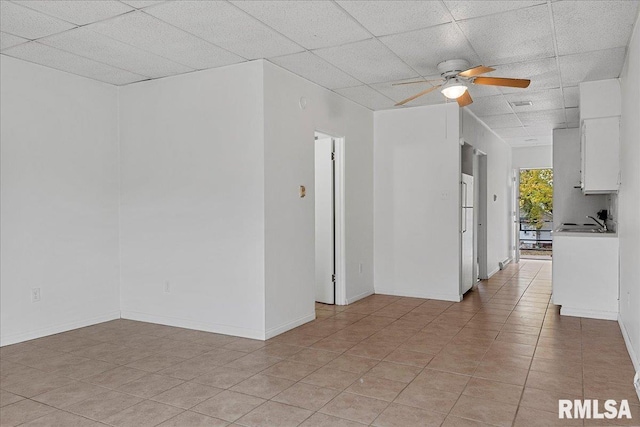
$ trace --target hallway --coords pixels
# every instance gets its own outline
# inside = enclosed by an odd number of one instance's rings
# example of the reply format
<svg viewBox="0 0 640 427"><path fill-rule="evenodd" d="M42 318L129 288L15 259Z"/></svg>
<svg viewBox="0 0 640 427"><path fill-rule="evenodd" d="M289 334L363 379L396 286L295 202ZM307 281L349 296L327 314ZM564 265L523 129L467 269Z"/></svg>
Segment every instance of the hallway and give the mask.
<svg viewBox="0 0 640 427"><path fill-rule="evenodd" d="M0 425L45 425L182 426L222 426L230 424L246 426L438 426L530 426L583 425L581 420L557 420L558 399L629 399L635 421L640 417L640 408L628 378L634 373L617 323L559 316L558 308L550 304L551 263L547 261L523 261L518 265L512 264L469 292L461 303L375 295L348 306L317 305L317 320L265 342L134 321L118 320L1 348L2 407ZM619 420L593 420L598 425L618 425Z"/></svg>

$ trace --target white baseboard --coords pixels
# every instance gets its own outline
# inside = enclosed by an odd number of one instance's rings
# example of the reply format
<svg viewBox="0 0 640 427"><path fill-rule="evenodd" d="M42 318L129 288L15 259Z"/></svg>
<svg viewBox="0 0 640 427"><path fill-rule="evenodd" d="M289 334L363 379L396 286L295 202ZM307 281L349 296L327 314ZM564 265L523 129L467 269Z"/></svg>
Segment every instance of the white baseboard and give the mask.
<svg viewBox="0 0 640 427"><path fill-rule="evenodd" d="M283 333L309 322L315 320L316 316L314 309L314 312L310 314L304 316L300 318L277 327L267 330L265 334L265 339L269 339Z"/></svg>
<svg viewBox="0 0 640 427"><path fill-rule="evenodd" d="M120 318L120 311L114 311L103 315L77 321L63 323L27 332L7 335L0 337L0 347L43 337L97 324Z"/></svg>
<svg viewBox="0 0 640 427"><path fill-rule="evenodd" d="M361 299L365 298L374 294L374 290L369 290L367 291L362 293L354 296L350 298L347 298L346 303L347 305L355 302Z"/></svg>
<svg viewBox="0 0 640 427"><path fill-rule="evenodd" d="M458 294L448 294L428 291L424 292L401 291L393 289L376 289L375 293L378 294L407 297L430 299L458 302L462 301L462 296Z"/></svg>
<svg viewBox="0 0 640 427"><path fill-rule="evenodd" d="M602 311L586 309L575 308L567 307L563 305L560 310L561 315L577 317L592 318L594 319L611 320L617 321L619 316L618 312Z"/></svg>
<svg viewBox="0 0 640 427"><path fill-rule="evenodd" d="M627 330L620 316L618 316L618 323L620 327L627 349L633 364L636 372L640 372L640 359L638 354L636 354L631 342L631 340Z"/></svg>
<svg viewBox="0 0 640 427"><path fill-rule="evenodd" d="M154 323L171 326L222 334L261 340L265 340L265 335L264 331L257 330L221 324L208 323L186 319L167 316L160 316L152 314L127 310L121 311L121 318L126 319Z"/></svg>

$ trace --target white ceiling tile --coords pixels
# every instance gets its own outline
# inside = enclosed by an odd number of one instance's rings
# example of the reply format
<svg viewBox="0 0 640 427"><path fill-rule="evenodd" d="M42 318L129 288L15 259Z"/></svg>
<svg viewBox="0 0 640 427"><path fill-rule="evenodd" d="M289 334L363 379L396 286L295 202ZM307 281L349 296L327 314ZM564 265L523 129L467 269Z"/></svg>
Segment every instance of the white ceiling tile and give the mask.
<svg viewBox="0 0 640 427"><path fill-rule="evenodd" d="M500 64L527 61L555 56L550 16L546 5L540 5L472 19L459 22L460 27L481 59L486 62L485 65Z"/></svg>
<svg viewBox="0 0 640 427"><path fill-rule="evenodd" d="M29 42L7 50L3 54L52 68L108 83L117 85L121 85L148 79L148 77L142 76L88 59L35 42Z"/></svg>
<svg viewBox="0 0 640 427"><path fill-rule="evenodd" d="M478 116L481 117L495 115L508 114L513 112L507 101L503 95L498 95L494 96L490 96L486 97L474 98L472 104L467 107Z"/></svg>
<svg viewBox="0 0 640 427"><path fill-rule="evenodd" d="M416 73L398 58L382 44L376 38L336 47L320 49L313 52L335 66L361 81L365 83L374 83L416 77Z"/></svg>
<svg viewBox="0 0 640 427"><path fill-rule="evenodd" d="M240 62L244 59L212 44L144 13L135 11L112 19L92 24L86 27L99 33L166 58L195 69L201 69L212 68Z"/></svg>
<svg viewBox="0 0 640 427"><path fill-rule="evenodd" d="M564 98L564 106L567 108L578 107L579 103L579 86L568 86L563 88Z"/></svg>
<svg viewBox="0 0 640 427"><path fill-rule="evenodd" d="M371 35L334 3L325 1L308 0L306 1L233 1L232 3L269 26L307 49L313 49L344 44L370 38Z"/></svg>
<svg viewBox="0 0 640 427"><path fill-rule="evenodd" d="M521 127L505 128L499 128L494 130L500 137L504 139L511 138L528 138L529 134L524 127L520 126Z"/></svg>
<svg viewBox="0 0 640 427"><path fill-rule="evenodd" d="M329 89L349 87L361 85L363 83L359 81L310 52L303 52L269 59L273 63L282 67L302 77Z"/></svg>
<svg viewBox="0 0 640 427"><path fill-rule="evenodd" d="M546 137L552 135L553 127L549 125L535 125L531 126L525 126L525 129L530 136L537 137L542 136Z"/></svg>
<svg viewBox="0 0 640 427"><path fill-rule="evenodd" d="M22 43L28 42L28 40L21 37L15 36L11 34L0 32L0 50L2 50L18 45Z"/></svg>
<svg viewBox="0 0 640 427"><path fill-rule="evenodd" d="M488 126L492 129L507 128L517 127L522 125L518 118L515 114L511 113L510 114L496 115L482 117L482 121Z"/></svg>
<svg viewBox="0 0 640 427"><path fill-rule="evenodd" d="M0 28L5 32L28 39L35 39L64 31L75 27L75 25L21 6L11 2L4 0L0 2Z"/></svg>
<svg viewBox="0 0 640 427"><path fill-rule="evenodd" d="M525 89L505 87L500 87L501 93L525 93L532 92L544 89L557 88L561 85L559 70L555 58L547 58L542 60L500 65L493 67L497 70L486 74L486 76L497 77L518 78L531 80L529 87Z"/></svg>
<svg viewBox="0 0 640 427"><path fill-rule="evenodd" d="M377 110L393 108L394 102L388 98L369 87L365 85L356 87L337 89L335 92L351 100L372 110Z"/></svg>
<svg viewBox="0 0 640 427"><path fill-rule="evenodd" d="M628 43L637 15L638 1L561 1L553 3L552 7L559 55L565 55L624 46Z"/></svg>
<svg viewBox="0 0 640 427"><path fill-rule="evenodd" d="M119 0L137 9L140 9L155 5L161 3L162 3L166 0Z"/></svg>
<svg viewBox="0 0 640 427"><path fill-rule="evenodd" d="M163 20L247 59L267 58L300 52L303 48L226 1L211 1L171 1L146 9L145 12Z"/></svg>
<svg viewBox="0 0 640 427"><path fill-rule="evenodd" d="M565 116L563 107L559 109L538 111L522 112L516 113L524 126L553 126L551 128L564 127L566 122Z"/></svg>
<svg viewBox="0 0 640 427"><path fill-rule="evenodd" d="M77 25L84 25L101 20L122 14L133 10L131 7L118 1L105 0L95 1L59 0L14 0L19 4Z"/></svg>
<svg viewBox="0 0 640 427"><path fill-rule="evenodd" d="M563 85L572 86L584 81L592 81L619 77L625 58L626 48L622 47L620 48L610 49L572 55L560 56L559 61Z"/></svg>
<svg viewBox="0 0 640 427"><path fill-rule="evenodd" d="M451 18L440 2L430 1L359 1L343 0L338 2L342 7L373 34L379 36L415 30L450 22Z"/></svg>
<svg viewBox="0 0 640 427"><path fill-rule="evenodd" d="M538 91L526 91L516 92L505 95L506 98L509 103L513 103L519 101L532 101L532 106L513 106L513 110L517 113L529 111L533 111L557 109L564 107L564 100L560 88L554 88Z"/></svg>
<svg viewBox="0 0 640 427"><path fill-rule="evenodd" d="M371 85L372 88L397 102L399 102L412 96L430 87L431 83L422 83L406 85L392 85L395 83L402 83L394 81L395 82L389 82L379 83ZM408 107L415 106L441 104L446 102L446 99L438 89L405 104ZM414 79L406 81L415 81ZM438 84L437 82L433 82L433 84Z"/></svg>
<svg viewBox="0 0 640 427"><path fill-rule="evenodd" d="M514 138L503 138L507 144L514 148L519 147L544 146L553 145L551 134L547 137L536 137Z"/></svg>
<svg viewBox="0 0 640 427"><path fill-rule="evenodd" d="M467 0L459 1L453 1L445 0L444 2L451 13L456 20L461 20L499 13L503 12L532 6L545 3L543 0L534 1L507 1L503 0L497 1L471 1Z"/></svg>
<svg viewBox="0 0 640 427"><path fill-rule="evenodd" d="M147 52L97 33L90 30L86 27L82 27L39 40L44 44L100 62L146 76L157 78L192 71L193 69Z"/></svg>
<svg viewBox="0 0 640 427"><path fill-rule="evenodd" d="M445 24L417 31L381 37L380 40L408 64L423 76L438 75L437 64L446 60L459 58L468 60L472 66L480 64L480 60L474 52L464 35L455 24Z"/></svg>

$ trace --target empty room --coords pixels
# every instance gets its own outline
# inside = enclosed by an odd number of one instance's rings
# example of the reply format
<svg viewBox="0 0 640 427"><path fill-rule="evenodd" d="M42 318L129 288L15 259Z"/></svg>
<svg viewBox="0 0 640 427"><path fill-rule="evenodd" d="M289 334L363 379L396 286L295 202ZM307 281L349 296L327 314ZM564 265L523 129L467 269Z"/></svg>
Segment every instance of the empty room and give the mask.
<svg viewBox="0 0 640 427"><path fill-rule="evenodd" d="M146 426L343 427L640 426L640 1L330 0L0 0L0 426Z"/></svg>

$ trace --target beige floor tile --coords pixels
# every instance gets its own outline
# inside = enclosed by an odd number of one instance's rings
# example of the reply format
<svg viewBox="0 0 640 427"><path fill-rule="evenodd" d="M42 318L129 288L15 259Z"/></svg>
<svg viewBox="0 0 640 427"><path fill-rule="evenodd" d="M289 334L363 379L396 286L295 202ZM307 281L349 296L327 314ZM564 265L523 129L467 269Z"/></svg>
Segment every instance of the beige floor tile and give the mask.
<svg viewBox="0 0 640 427"><path fill-rule="evenodd" d="M185 409L188 409L218 394L223 391L222 389L206 386L192 381L183 383L151 398L151 400L177 407Z"/></svg>
<svg viewBox="0 0 640 427"><path fill-rule="evenodd" d="M376 419L372 425L380 427L437 427L441 425L445 418L445 414L432 412L416 408L393 403L382 412Z"/></svg>
<svg viewBox="0 0 640 427"><path fill-rule="evenodd" d="M357 356L365 357L378 360L382 360L392 352L399 346L395 344L384 344L364 341L356 345L346 352L346 354Z"/></svg>
<svg viewBox="0 0 640 427"><path fill-rule="evenodd" d="M340 354L336 352L328 351L315 348L307 348L298 353L291 356L288 359L296 362L320 366L323 366L337 358Z"/></svg>
<svg viewBox="0 0 640 427"><path fill-rule="evenodd" d="M127 366L133 368L149 372L156 372L174 365L185 361L185 359L180 357L166 355L160 354L155 354L145 358L139 359L135 361L128 364Z"/></svg>
<svg viewBox="0 0 640 427"><path fill-rule="evenodd" d="M283 404L276 402L267 402L260 406L238 420L236 423L250 427L266 427L270 426L277 427L293 427L297 426L314 413L304 409Z"/></svg>
<svg viewBox="0 0 640 427"><path fill-rule="evenodd" d="M335 398L321 409L319 412L345 419L362 423L369 424L388 406L388 402L349 393L342 393Z"/></svg>
<svg viewBox="0 0 640 427"><path fill-rule="evenodd" d="M90 419L102 422L111 416L116 414L135 404L140 403L142 399L129 395L112 391L96 395L70 406L65 408L65 410Z"/></svg>
<svg viewBox="0 0 640 427"><path fill-rule="evenodd" d="M154 374L149 374L122 385L117 388L117 391L143 398L149 398L166 391L184 382L184 381L166 376Z"/></svg>
<svg viewBox="0 0 640 427"><path fill-rule="evenodd" d="M344 390L360 377L357 373L342 371L328 368L324 368L320 368L300 381L304 383L340 390Z"/></svg>
<svg viewBox="0 0 640 427"><path fill-rule="evenodd" d="M518 408L517 405L511 405L486 399L462 395L454 407L451 411L451 415L480 421L498 426L511 426L515 417Z"/></svg>
<svg viewBox="0 0 640 427"><path fill-rule="evenodd" d="M449 414L443 423L441 427L492 427L491 425L474 420L471 420L450 415Z"/></svg>
<svg viewBox="0 0 640 427"><path fill-rule="evenodd" d="M230 368L244 370L253 372L254 374L262 371L275 364L280 362L282 360L279 358L263 355L253 354L248 354L229 363L225 365L225 366Z"/></svg>
<svg viewBox="0 0 640 427"><path fill-rule="evenodd" d="M301 424L301 427L360 427L364 426L364 424L320 413L316 412L310 417Z"/></svg>
<svg viewBox="0 0 640 427"><path fill-rule="evenodd" d="M426 369L421 372L415 380L414 384L423 386L429 388L460 394L465 388L471 377L464 375L439 371L431 369Z"/></svg>
<svg viewBox="0 0 640 427"><path fill-rule="evenodd" d="M224 391L190 409L193 411L231 422L233 422L265 402L263 399L231 391Z"/></svg>
<svg viewBox="0 0 640 427"><path fill-rule="evenodd" d="M70 384L33 397L32 399L41 403L58 408L64 408L87 399L88 398L108 391L105 388L81 382L76 382L71 384Z"/></svg>
<svg viewBox="0 0 640 427"><path fill-rule="evenodd" d="M54 411L34 420L21 425L21 426L36 427L97 427L104 425L83 417L59 410L54 410Z"/></svg>
<svg viewBox="0 0 640 427"><path fill-rule="evenodd" d="M226 421L214 418L201 414L189 411L186 411L158 425L158 427L224 427L230 424Z"/></svg>
<svg viewBox="0 0 640 427"><path fill-rule="evenodd" d="M32 397L76 382L75 380L50 373L42 372L38 372L16 379L20 382L6 382L3 380L2 388L5 390L18 395L26 397Z"/></svg>
<svg viewBox="0 0 640 427"><path fill-rule="evenodd" d="M262 371L262 374L278 377L294 381L298 381L310 374L318 369L318 365L313 365L285 360L284 360Z"/></svg>
<svg viewBox="0 0 640 427"><path fill-rule="evenodd" d="M432 360L433 356L429 354L403 349L397 349L385 357L384 361L415 366L423 368Z"/></svg>
<svg viewBox="0 0 640 427"><path fill-rule="evenodd" d="M581 379L566 376L535 371L530 371L526 383L526 387L534 388L553 391L560 391L574 395L582 395L583 391L583 384Z"/></svg>
<svg viewBox="0 0 640 427"><path fill-rule="evenodd" d="M558 419L558 412L547 412L531 408L519 407L513 426L516 427L560 427L583 426L583 421L578 419Z"/></svg>
<svg viewBox="0 0 640 427"><path fill-rule="evenodd" d="M448 413L453 407L461 395L458 393L453 393L435 389L414 383L408 385L393 402L396 403L423 409L429 411Z"/></svg>
<svg viewBox="0 0 640 427"><path fill-rule="evenodd" d="M329 369L336 369L342 371L352 372L358 374L363 374L368 371L379 363L378 360L346 354L344 354L329 362L325 367Z"/></svg>
<svg viewBox="0 0 640 427"><path fill-rule="evenodd" d="M383 361L368 371L368 375L406 383L410 382L421 372L421 368L413 366L393 363Z"/></svg>
<svg viewBox="0 0 640 427"><path fill-rule="evenodd" d="M156 402L148 401L143 401L120 412L107 418L105 421L108 424L119 427L138 427L155 426L183 412L183 410L178 408Z"/></svg>
<svg viewBox="0 0 640 427"><path fill-rule="evenodd" d="M192 381L205 385L222 389L227 389L241 382L254 375L255 374L251 371L226 367L218 367L209 372L194 378Z"/></svg>
<svg viewBox="0 0 640 427"><path fill-rule="evenodd" d="M328 403L332 399L340 393L338 390L321 387L303 383L297 383L286 390L275 396L272 400L289 405L298 407L309 410L316 411Z"/></svg>
<svg viewBox="0 0 640 427"><path fill-rule="evenodd" d="M34 401L26 399L3 407L0 413L0 425L3 427L9 427L18 425L41 417L55 410L54 408Z"/></svg>
<svg viewBox="0 0 640 427"><path fill-rule="evenodd" d="M260 374L258 374L238 384L229 390L266 399L270 399L281 392L285 390L295 383L293 381L276 377Z"/></svg>
<svg viewBox="0 0 640 427"><path fill-rule="evenodd" d="M315 348L330 351L341 353L345 352L357 344L353 342L330 338L325 338L313 344L312 347Z"/></svg>
<svg viewBox="0 0 640 427"><path fill-rule="evenodd" d="M393 401L406 386L406 384L402 382L394 381L373 376L365 375L365 376L357 380L348 388L345 391L355 394L374 398L387 401Z"/></svg>
<svg viewBox="0 0 640 427"><path fill-rule="evenodd" d="M118 366L120 367L105 371L99 374L86 378L85 381L96 385L112 389L116 389L122 385L142 377L148 374L147 372L123 366Z"/></svg>
<svg viewBox="0 0 640 427"><path fill-rule="evenodd" d="M0 390L0 407L3 407L17 402L25 399L24 397L17 395L14 394L4 390Z"/></svg>
<svg viewBox="0 0 640 427"><path fill-rule="evenodd" d="M478 378L471 378L463 392L464 395L483 398L514 405L518 405L522 394L523 387L521 386L509 384Z"/></svg>
<svg viewBox="0 0 640 427"><path fill-rule="evenodd" d="M254 354L281 358L285 359L303 350L302 347L285 344L273 343L272 344L268 344L261 348L251 353Z"/></svg>
<svg viewBox="0 0 640 427"><path fill-rule="evenodd" d="M112 363L97 360L93 360L89 359L89 360L84 361L77 364L63 367L53 372L54 374L80 380L86 379L87 378L118 367L119 366Z"/></svg>
<svg viewBox="0 0 640 427"><path fill-rule="evenodd" d="M547 390L525 387L520 404L520 408L525 407L550 412L558 412L558 403L559 399L569 399L571 400L582 399L582 394L574 395L558 390Z"/></svg>

